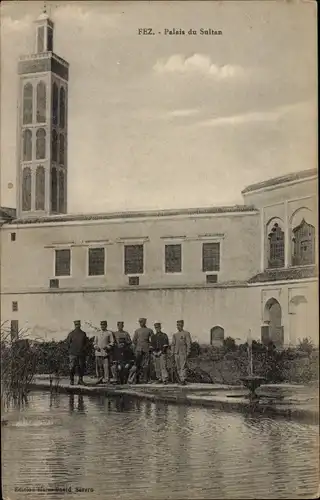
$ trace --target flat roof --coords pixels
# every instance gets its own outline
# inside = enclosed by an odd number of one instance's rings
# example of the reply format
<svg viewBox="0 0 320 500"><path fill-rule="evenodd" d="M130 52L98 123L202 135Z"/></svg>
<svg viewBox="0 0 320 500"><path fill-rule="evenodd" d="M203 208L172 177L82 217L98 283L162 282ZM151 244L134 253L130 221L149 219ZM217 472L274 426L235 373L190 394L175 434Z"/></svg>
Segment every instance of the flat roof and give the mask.
<svg viewBox="0 0 320 500"><path fill-rule="evenodd" d="M114 212L105 213L83 214L69 214L45 216L33 216L16 219L12 219L9 223L16 224L29 224L55 222L83 221L92 220L102 220L135 218L148 217L160 217L186 215L203 215L237 213L254 212L259 212L253 205L234 205L232 206L223 206L199 208L179 209L150 210L146 211L136 211Z"/></svg>
<svg viewBox="0 0 320 500"><path fill-rule="evenodd" d="M306 179L310 177L314 177L318 175L318 169L308 169L310 170L305 170L294 173L289 174L273 178L260 182L250 185L241 191L242 194L246 194L246 193L265 188L272 186L275 186L295 181Z"/></svg>

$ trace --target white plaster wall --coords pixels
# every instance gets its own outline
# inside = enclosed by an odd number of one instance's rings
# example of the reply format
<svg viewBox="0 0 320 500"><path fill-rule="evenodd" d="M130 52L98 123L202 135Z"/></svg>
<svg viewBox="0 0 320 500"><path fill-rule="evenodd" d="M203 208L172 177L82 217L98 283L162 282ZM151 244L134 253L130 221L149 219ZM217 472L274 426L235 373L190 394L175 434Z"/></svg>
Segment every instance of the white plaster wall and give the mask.
<svg viewBox="0 0 320 500"><path fill-rule="evenodd" d="M214 288L216 289L152 290L147 290L107 292L23 294L19 295L2 295L2 306L3 320L8 321L8 327L10 319L18 319L20 328L30 329L30 333L35 336L59 339L64 338L73 326L73 319L82 319L84 329L91 333L86 321L98 326L101 319L107 319L110 327L115 329L117 321L123 320L127 329L132 333L138 326L137 321L140 316L147 317L150 327L157 319L162 322L164 331L168 333L170 338L175 330L177 320L185 319L185 328L191 332L193 339L201 343L210 343L210 330L213 326L220 325L225 329L225 336L231 336L245 341L251 328L253 338L260 339L260 289L238 288ZM12 301L18 301L18 312L12 312Z"/></svg>
<svg viewBox="0 0 320 500"><path fill-rule="evenodd" d="M260 243L259 232L259 214L249 214L183 218L136 220L88 221L78 224L70 223L63 225L57 223L50 226L39 224L34 227L22 225L16 228L6 225L1 228L2 236L2 258L4 263L2 273L2 292L46 291L49 287L49 280L54 277L54 248L45 248L49 245L74 243L72 250L72 276L60 278L60 287L75 291L86 288L109 287L123 287L128 285L128 278L124 273L124 242L116 242L120 238L128 239L125 244L136 243L135 238L149 238L144 244L144 273L140 278L140 286L191 285L195 284L202 285L206 284L206 274L202 272L202 243L211 239L203 240L199 239L199 235L208 234L218 235L218 239L221 243L221 268L218 281L245 280L257 273L259 268ZM106 275L102 277L88 277L88 246L94 247L95 243L86 243L86 241L109 240L106 246ZM182 243L182 273L166 274L164 270L164 252L165 244ZM16 231L16 241L11 243L10 234ZM186 240L176 240L177 236L186 236Z"/></svg>

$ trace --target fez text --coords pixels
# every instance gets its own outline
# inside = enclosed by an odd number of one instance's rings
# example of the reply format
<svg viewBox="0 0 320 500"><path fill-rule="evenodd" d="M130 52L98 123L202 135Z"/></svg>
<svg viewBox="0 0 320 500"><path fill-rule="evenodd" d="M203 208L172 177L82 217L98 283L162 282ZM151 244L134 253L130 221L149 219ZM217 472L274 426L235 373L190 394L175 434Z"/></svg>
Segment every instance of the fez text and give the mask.
<svg viewBox="0 0 320 500"><path fill-rule="evenodd" d="M138 28L138 35L147 36L159 34L160 35L189 35L221 35L223 34L222 30L216 30L211 28L203 29L205 28L184 30L185 29L169 28L171 29L165 28L164 30L156 32L151 28Z"/></svg>

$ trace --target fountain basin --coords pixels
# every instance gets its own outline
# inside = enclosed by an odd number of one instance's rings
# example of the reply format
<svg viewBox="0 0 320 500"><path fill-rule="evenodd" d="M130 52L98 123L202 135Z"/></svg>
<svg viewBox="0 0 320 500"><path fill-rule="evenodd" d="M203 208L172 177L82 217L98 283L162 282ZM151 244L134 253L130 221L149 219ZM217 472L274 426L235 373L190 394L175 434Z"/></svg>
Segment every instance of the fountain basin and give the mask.
<svg viewBox="0 0 320 500"><path fill-rule="evenodd" d="M262 384L266 382L266 379L263 377L251 375L249 376L243 377L240 379L243 384L250 392L249 396L254 397L256 397L256 391Z"/></svg>

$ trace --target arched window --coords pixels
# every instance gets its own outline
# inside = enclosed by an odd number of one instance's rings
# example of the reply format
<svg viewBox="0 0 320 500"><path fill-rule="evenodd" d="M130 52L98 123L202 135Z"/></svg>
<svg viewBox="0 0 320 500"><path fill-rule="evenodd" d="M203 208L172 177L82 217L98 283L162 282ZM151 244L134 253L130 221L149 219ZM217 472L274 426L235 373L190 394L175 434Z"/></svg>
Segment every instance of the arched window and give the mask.
<svg viewBox="0 0 320 500"><path fill-rule="evenodd" d="M275 223L271 231L268 236L269 242L269 255L268 268L279 268L284 267L284 233L280 227L278 223Z"/></svg>
<svg viewBox="0 0 320 500"><path fill-rule="evenodd" d="M65 182L64 172L61 170L60 169L59 176L59 211L60 213L64 213L65 209L65 204L64 206L65 198Z"/></svg>
<svg viewBox="0 0 320 500"><path fill-rule="evenodd" d="M30 211L31 209L31 168L27 167L23 169L22 190L22 210L25 211Z"/></svg>
<svg viewBox="0 0 320 500"><path fill-rule="evenodd" d="M32 123L33 105L33 87L31 83L27 83L24 87L23 92L23 124L27 124Z"/></svg>
<svg viewBox="0 0 320 500"><path fill-rule="evenodd" d="M65 127L65 90L62 86L60 89L60 107L59 114L60 122L60 126L63 130Z"/></svg>
<svg viewBox="0 0 320 500"><path fill-rule="evenodd" d="M36 187L35 206L36 210L44 210L45 208L45 170L43 166L38 166L36 170Z"/></svg>
<svg viewBox="0 0 320 500"><path fill-rule="evenodd" d="M36 136L36 159L44 159L46 156L46 131L42 128L37 131Z"/></svg>
<svg viewBox="0 0 320 500"><path fill-rule="evenodd" d="M58 136L56 130L53 130L52 133L52 161L58 162Z"/></svg>
<svg viewBox="0 0 320 500"><path fill-rule="evenodd" d="M59 102L58 87L57 85L54 81L53 85L52 94L52 115L53 125L58 125L58 100Z"/></svg>
<svg viewBox="0 0 320 500"><path fill-rule="evenodd" d="M299 225L293 229L293 253L292 264L297 266L300 265L310 265L315 263L315 229L313 225L309 224L303 219Z"/></svg>
<svg viewBox="0 0 320 500"><path fill-rule="evenodd" d="M45 31L44 26L40 26L38 29L37 38L37 42L38 42L37 46L38 52L44 52L44 43Z"/></svg>
<svg viewBox="0 0 320 500"><path fill-rule="evenodd" d="M52 212L57 212L57 170L56 168L52 168L51 175L51 208Z"/></svg>
<svg viewBox="0 0 320 500"><path fill-rule="evenodd" d="M37 84L37 123L42 123L46 121L46 84L42 81Z"/></svg>
<svg viewBox="0 0 320 500"><path fill-rule="evenodd" d="M66 164L65 163L65 139L63 134L60 134L59 137L59 163L62 165Z"/></svg>
<svg viewBox="0 0 320 500"><path fill-rule="evenodd" d="M31 161L32 159L32 131L29 129L27 129L23 131L23 161Z"/></svg>

